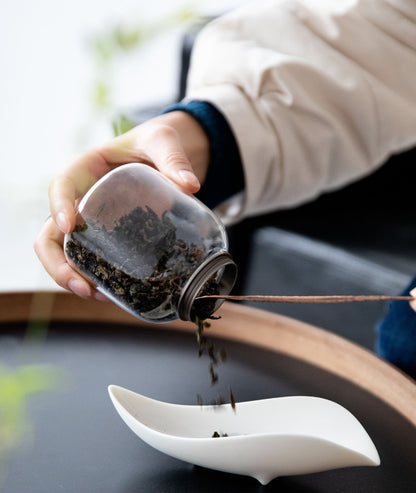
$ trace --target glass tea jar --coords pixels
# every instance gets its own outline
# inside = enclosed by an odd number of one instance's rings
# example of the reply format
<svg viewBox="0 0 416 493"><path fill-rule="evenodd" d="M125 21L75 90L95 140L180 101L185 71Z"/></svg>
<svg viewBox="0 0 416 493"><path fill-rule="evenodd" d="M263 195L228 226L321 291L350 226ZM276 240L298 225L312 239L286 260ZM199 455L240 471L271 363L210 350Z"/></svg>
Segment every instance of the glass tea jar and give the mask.
<svg viewBox="0 0 416 493"><path fill-rule="evenodd" d="M221 299L194 300L199 296L214 294L229 294L234 284L237 273L236 265L227 250L228 244L224 227L215 214L196 198L183 192L172 182L150 166L138 163L130 163L114 169L102 178L88 191L79 204L75 230L65 236L64 247L66 257L71 266L96 286L99 291L131 314L143 320L155 323L167 322L176 319L196 321L206 318L215 312L222 303Z"/></svg>

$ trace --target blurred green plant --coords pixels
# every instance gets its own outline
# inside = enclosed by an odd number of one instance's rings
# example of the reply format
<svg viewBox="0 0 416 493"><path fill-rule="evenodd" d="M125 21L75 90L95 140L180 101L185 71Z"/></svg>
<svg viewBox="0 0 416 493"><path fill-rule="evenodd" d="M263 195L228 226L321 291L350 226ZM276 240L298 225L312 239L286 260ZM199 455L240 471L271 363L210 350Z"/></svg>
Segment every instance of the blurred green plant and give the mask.
<svg viewBox="0 0 416 493"><path fill-rule="evenodd" d="M25 365L14 369L9 368L5 366L0 366L0 455L14 447L22 440L24 435L29 431L29 421L26 414L28 396L58 388L57 387L60 381L56 368L39 365Z"/></svg>
<svg viewBox="0 0 416 493"><path fill-rule="evenodd" d="M120 23L93 37L89 46L94 72L91 94L92 109L95 115L101 114L112 119L112 125L115 135L119 135L133 128L136 125L123 114L115 115L117 103L114 99L114 82L116 71L116 63L127 60L129 56L135 55L146 43L173 29L193 25L202 22L202 18L192 6L185 6L152 22Z"/></svg>
<svg viewBox="0 0 416 493"><path fill-rule="evenodd" d="M131 120L125 115L121 113L112 118L112 126L113 132L115 136L122 135L136 126L136 123Z"/></svg>
<svg viewBox="0 0 416 493"><path fill-rule="evenodd" d="M32 429L30 421L27 414L27 407L29 398L34 395L56 389L61 383L61 377L56 368L40 365L24 365L13 369L5 366L0 366L0 490L6 475L6 462L9 457L10 453L31 436Z"/></svg>
<svg viewBox="0 0 416 493"><path fill-rule="evenodd" d="M52 391L62 387L64 380L64 373L56 367L42 364L24 364L23 362L38 360L37 350L41 348L47 336L55 298L54 293L46 292L35 292L32 298L24 337L18 351L21 355L22 363L14 367L9 366L0 361L0 489L6 475L5 464L11 452L24 442L31 437L32 428L28 413L28 404L30 399L39 394Z"/></svg>

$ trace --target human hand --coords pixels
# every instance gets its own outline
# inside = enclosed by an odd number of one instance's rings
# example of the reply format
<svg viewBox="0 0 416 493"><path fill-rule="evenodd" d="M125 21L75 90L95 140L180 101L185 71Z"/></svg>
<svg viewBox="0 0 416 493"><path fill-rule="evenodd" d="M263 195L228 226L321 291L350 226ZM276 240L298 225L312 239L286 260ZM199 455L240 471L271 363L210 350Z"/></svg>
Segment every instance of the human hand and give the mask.
<svg viewBox="0 0 416 493"><path fill-rule="evenodd" d="M177 184L185 192L196 193L205 177L209 160L209 144L207 136L197 121L185 112L175 111L155 118L110 141L104 145L80 155L59 175L51 183L49 189L49 198L51 215L44 224L34 243L34 249L45 269L58 285L84 298L107 299L67 263L63 249L64 235L74 230L76 219L76 208L81 198L96 181L116 167L131 162L141 162L154 167Z"/></svg>

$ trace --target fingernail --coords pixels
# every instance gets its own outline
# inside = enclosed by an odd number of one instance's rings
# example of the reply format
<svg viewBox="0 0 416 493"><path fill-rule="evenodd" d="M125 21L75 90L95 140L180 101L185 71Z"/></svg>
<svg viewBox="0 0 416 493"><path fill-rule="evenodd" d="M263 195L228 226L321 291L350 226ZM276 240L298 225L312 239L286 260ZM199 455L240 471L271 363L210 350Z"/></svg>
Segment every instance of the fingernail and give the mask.
<svg viewBox="0 0 416 493"><path fill-rule="evenodd" d="M184 182L193 185L191 186L199 187L200 185L199 181L197 178L191 171L187 170L180 170L178 173L181 178Z"/></svg>
<svg viewBox="0 0 416 493"><path fill-rule="evenodd" d="M59 212L56 217L56 221L58 226L63 232L68 233L69 231L70 225L65 213L61 212Z"/></svg>
<svg viewBox="0 0 416 493"><path fill-rule="evenodd" d="M416 288L414 288L410 291L409 295L410 293L410 296L416 297Z"/></svg>
<svg viewBox="0 0 416 493"><path fill-rule="evenodd" d="M68 285L70 290L75 294L84 298L88 298L91 294L91 290L89 285L85 282L79 280L73 279L69 281Z"/></svg>

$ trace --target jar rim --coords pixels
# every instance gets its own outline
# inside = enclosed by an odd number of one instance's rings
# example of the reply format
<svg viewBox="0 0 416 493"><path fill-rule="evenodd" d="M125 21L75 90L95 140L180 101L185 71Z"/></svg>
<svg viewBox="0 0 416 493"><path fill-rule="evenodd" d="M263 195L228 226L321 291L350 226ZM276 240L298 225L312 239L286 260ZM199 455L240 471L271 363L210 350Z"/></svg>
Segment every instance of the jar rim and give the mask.
<svg viewBox="0 0 416 493"><path fill-rule="evenodd" d="M182 290L178 303L178 315L181 320L188 321L194 321L191 316L191 310L196 299L207 281L216 273L221 269L225 269L224 270L219 280L220 294L229 294L234 286L237 276L237 266L231 256L227 251L220 251L206 259L195 271L187 281ZM217 299L211 314L215 312L225 301L222 299Z"/></svg>

